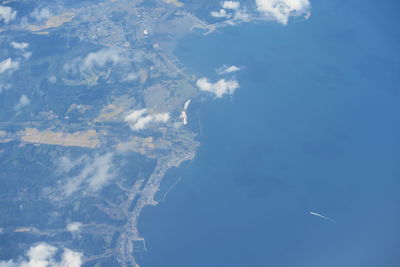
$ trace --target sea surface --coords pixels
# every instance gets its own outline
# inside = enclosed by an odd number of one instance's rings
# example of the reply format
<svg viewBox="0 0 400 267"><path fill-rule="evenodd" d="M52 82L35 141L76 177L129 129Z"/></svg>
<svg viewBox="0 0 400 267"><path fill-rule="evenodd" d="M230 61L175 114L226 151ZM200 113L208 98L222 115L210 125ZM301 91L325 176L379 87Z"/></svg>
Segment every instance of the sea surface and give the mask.
<svg viewBox="0 0 400 267"><path fill-rule="evenodd" d="M195 159L182 169L169 171L167 179L182 177L159 206L145 209L139 225L142 234L146 239L147 252L139 259L143 267L389 267L400 266L400 56L399 3L395 1L313 1L312 17L308 20L296 19L286 26L273 23L246 24L225 28L219 32L208 35L192 34L183 39L175 51L184 64L214 81L220 78L214 71L223 64L245 67L236 77L241 86L231 98L202 100L190 110L190 124L201 124L200 148ZM331 221L310 214L311 210L335 220Z"/></svg>

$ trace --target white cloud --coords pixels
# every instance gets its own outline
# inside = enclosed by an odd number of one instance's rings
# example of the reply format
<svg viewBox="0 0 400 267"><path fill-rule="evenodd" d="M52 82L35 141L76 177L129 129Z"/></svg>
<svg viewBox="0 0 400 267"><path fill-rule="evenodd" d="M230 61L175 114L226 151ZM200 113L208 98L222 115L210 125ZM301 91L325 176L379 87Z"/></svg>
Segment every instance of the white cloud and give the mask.
<svg viewBox="0 0 400 267"><path fill-rule="evenodd" d="M222 5L223 8L225 9L229 9L236 10L240 8L240 2L234 1L224 1Z"/></svg>
<svg viewBox="0 0 400 267"><path fill-rule="evenodd" d="M32 56L32 52L26 52L21 55L26 59L28 59Z"/></svg>
<svg viewBox="0 0 400 267"><path fill-rule="evenodd" d="M77 175L69 179L62 187L62 192L65 197L69 196L85 186L87 187L89 191L96 192L100 190L112 180L115 178L116 174L113 170L113 165L112 161L113 153L108 153L101 156L97 156L93 158L85 157L81 157L77 160L71 160L65 157L61 158L61 159L58 163L59 166L57 172L64 171L68 173L76 167L83 165L82 171Z"/></svg>
<svg viewBox="0 0 400 267"><path fill-rule="evenodd" d="M185 125L187 125L188 121L187 120L187 115L186 111L181 111L180 118L182 119L182 123Z"/></svg>
<svg viewBox="0 0 400 267"><path fill-rule="evenodd" d="M22 57L25 59L29 59L31 57L32 53L28 51L27 53L26 50L29 46L29 43L23 42L14 42L14 41L10 43L10 46L17 50L18 50L22 53Z"/></svg>
<svg viewBox="0 0 400 267"><path fill-rule="evenodd" d="M16 15L17 15L17 11L15 11L10 7L4 6L0 6L0 21L2 20L7 24L14 19L15 19Z"/></svg>
<svg viewBox="0 0 400 267"><path fill-rule="evenodd" d="M203 91L206 91L212 93L218 98L220 98L227 94L233 94L238 87L239 89L239 83L235 80L229 80L221 79L214 83L212 83L206 78L199 78L196 83L199 89Z"/></svg>
<svg viewBox="0 0 400 267"><path fill-rule="evenodd" d="M70 157L64 156L63 156L57 160L56 165L56 169L59 174L62 173L67 173L84 162L86 162L89 158L85 155L80 157L75 160L68 158Z"/></svg>
<svg viewBox="0 0 400 267"><path fill-rule="evenodd" d="M82 266L82 257L83 257L82 253L76 252L69 249L64 249L64 252L62 256L62 261L58 264L57 264L53 267L78 267Z"/></svg>
<svg viewBox="0 0 400 267"><path fill-rule="evenodd" d="M45 266L49 264L49 262L50 258L54 255L57 250L57 248L49 245L45 243L42 243L38 245L30 248L27 254L29 260L27 263L28 266Z"/></svg>
<svg viewBox="0 0 400 267"><path fill-rule="evenodd" d="M221 9L218 11L213 11L211 12L211 16L217 18L230 18L231 16L231 15L227 13L225 9Z"/></svg>
<svg viewBox="0 0 400 267"><path fill-rule="evenodd" d="M71 222L73 223L69 223L66 227L67 231L71 232L72 233L78 232L80 229L82 225L82 223L78 222Z"/></svg>
<svg viewBox="0 0 400 267"><path fill-rule="evenodd" d="M96 52L89 53L83 60L80 68L81 72L90 71L91 71L96 67L104 67L107 63L111 63L115 64L121 62L122 58L119 53L120 52L115 49L103 49Z"/></svg>
<svg viewBox="0 0 400 267"><path fill-rule="evenodd" d="M234 23L238 21L242 21L246 22L250 21L250 15L245 11L247 10L236 10L234 15L232 23Z"/></svg>
<svg viewBox="0 0 400 267"><path fill-rule="evenodd" d="M139 109L141 110L136 110L132 112L125 117L125 121L129 124L130 128L135 131L142 130L149 127L154 124L165 123L169 120L170 116L169 113L158 113L150 114L147 109Z"/></svg>
<svg viewBox="0 0 400 267"><path fill-rule="evenodd" d="M140 119L145 113L146 115L147 110L145 109L141 109L139 110L135 110L129 114L125 117L125 121L129 123L133 123Z"/></svg>
<svg viewBox="0 0 400 267"><path fill-rule="evenodd" d="M47 8L39 9L37 8L29 15L39 21L44 20L49 18L51 14L49 9Z"/></svg>
<svg viewBox="0 0 400 267"><path fill-rule="evenodd" d="M184 104L184 110L187 110L191 102L191 99L188 99Z"/></svg>
<svg viewBox="0 0 400 267"><path fill-rule="evenodd" d="M10 43L11 47L12 47L17 50L20 50L24 59L29 59L31 57L32 53L30 52L26 52L25 49L27 49L29 47L29 43L23 42L14 42L14 41Z"/></svg>
<svg viewBox="0 0 400 267"><path fill-rule="evenodd" d="M30 101L28 97L24 94L20 97L20 98L18 103L14 106L14 110L18 111L24 107L28 106L30 103Z"/></svg>
<svg viewBox="0 0 400 267"><path fill-rule="evenodd" d="M8 260L10 261L0 261L0 267L19 267L18 263L16 263L12 260Z"/></svg>
<svg viewBox="0 0 400 267"><path fill-rule="evenodd" d="M0 84L0 93L2 93L2 92L11 88L11 84L6 84L8 83L4 84Z"/></svg>
<svg viewBox="0 0 400 267"><path fill-rule="evenodd" d="M77 74L78 70L82 75L89 75L94 72L96 68L103 67L110 63L115 64L125 61L123 57L120 54L120 50L115 49L111 48L106 48L98 51L89 53L86 57L82 58L78 57L71 60L64 65L64 69L67 73L72 74Z"/></svg>
<svg viewBox="0 0 400 267"><path fill-rule="evenodd" d="M29 47L29 43L23 42L13 42L15 41L11 42L10 44L14 49L23 50Z"/></svg>
<svg viewBox="0 0 400 267"><path fill-rule="evenodd" d="M112 153L108 153L104 155L103 156L97 157L93 163L85 167L88 168L93 169L92 174L89 178L88 183L89 189L94 192L98 191L106 185L111 180L115 178L115 173L111 170L113 166L112 161L113 154Z"/></svg>
<svg viewBox="0 0 400 267"><path fill-rule="evenodd" d="M138 79L139 78L139 74L137 73L133 73L135 72L131 73L130 73L126 75L123 79L123 81L133 81Z"/></svg>
<svg viewBox="0 0 400 267"><path fill-rule="evenodd" d="M245 8L241 8L240 2L236 1L225 1L221 3L221 7L223 7L218 11L212 11L210 15L216 18L225 18L228 19L223 22L228 25L233 25L241 21L247 21L251 20Z"/></svg>
<svg viewBox="0 0 400 267"><path fill-rule="evenodd" d="M256 5L258 10L262 13L269 19L275 20L282 24L286 25L288 21L290 16L300 16L304 15L307 19L310 15L310 11L311 7L309 0L256 0Z"/></svg>
<svg viewBox="0 0 400 267"><path fill-rule="evenodd" d="M24 258L22 258L16 261L12 260L6 261L0 261L0 267L78 267L82 266L82 262L83 254L66 248L64 248L63 253L61 257L61 261L57 262L54 256L58 250L57 248L46 243L41 243L37 245L30 248L27 252Z"/></svg>
<svg viewBox="0 0 400 267"><path fill-rule="evenodd" d="M233 65L231 66L223 65L221 68L217 69L217 73L221 75L224 74L233 73L241 70L241 68L237 66Z"/></svg>
<svg viewBox="0 0 400 267"><path fill-rule="evenodd" d="M57 81L57 77L53 75L48 77L48 81L51 83L56 83Z"/></svg>
<svg viewBox="0 0 400 267"><path fill-rule="evenodd" d="M82 59L81 57L77 57L65 63L63 67L64 71L68 73L68 74L72 74L74 75L78 73L79 71L79 67L80 67L82 63Z"/></svg>
<svg viewBox="0 0 400 267"><path fill-rule="evenodd" d="M19 67L19 63L18 61L14 61L10 58L8 58L0 62L0 74L5 72L8 71L12 71L10 72L17 70Z"/></svg>

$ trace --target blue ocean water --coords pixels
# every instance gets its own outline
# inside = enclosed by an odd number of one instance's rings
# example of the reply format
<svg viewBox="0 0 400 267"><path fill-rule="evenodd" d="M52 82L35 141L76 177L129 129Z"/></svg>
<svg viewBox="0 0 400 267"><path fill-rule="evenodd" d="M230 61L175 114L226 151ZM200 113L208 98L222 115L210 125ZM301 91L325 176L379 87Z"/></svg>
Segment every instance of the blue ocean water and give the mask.
<svg viewBox="0 0 400 267"><path fill-rule="evenodd" d="M307 21L296 20L286 27L274 23L248 24L227 28L220 33L203 36L194 34L184 39L176 50L182 62L208 77L217 79L214 70L223 64L245 66L245 70L236 75L241 87L231 99L211 100L201 104L199 113L202 127L201 146L195 159L189 166L175 173L183 178L168 195L166 201L157 207L145 210L139 226L149 249L140 262L146 267L182 266L237 267L294 267L393 267L400 266L400 181L400 37L398 12L400 5L397 1L322 1L313 1L313 16ZM334 219L334 223L309 214L312 210Z"/></svg>

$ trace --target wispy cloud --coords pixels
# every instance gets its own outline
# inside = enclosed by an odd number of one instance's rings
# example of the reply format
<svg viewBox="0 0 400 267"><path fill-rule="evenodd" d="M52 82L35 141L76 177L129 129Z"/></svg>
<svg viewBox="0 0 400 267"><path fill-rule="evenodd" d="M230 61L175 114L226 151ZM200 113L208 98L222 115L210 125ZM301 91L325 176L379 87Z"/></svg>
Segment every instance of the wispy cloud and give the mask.
<svg viewBox="0 0 400 267"><path fill-rule="evenodd" d="M82 64L80 68L81 72L90 71L91 71L96 67L103 67L108 63L116 64L122 61L122 57L120 55L119 51L115 49L103 49L96 52L90 53L83 59Z"/></svg>
<svg viewBox="0 0 400 267"><path fill-rule="evenodd" d="M28 97L24 94L20 97L20 98L18 103L14 106L14 110L18 111L27 106L30 104L30 101Z"/></svg>
<svg viewBox="0 0 400 267"><path fill-rule="evenodd" d="M89 158L88 156L84 155L74 160L69 157L65 156L63 156L57 160L56 166L56 170L58 174L67 173L71 172L70 171L84 162L86 162Z"/></svg>
<svg viewBox="0 0 400 267"><path fill-rule="evenodd" d="M240 2L236 1L223 1L221 4L221 8L217 11L213 11L209 14L213 17L221 19L228 19L223 22L229 25L231 25L236 23L240 21L247 21L249 20L249 16L246 11L245 8L242 8Z"/></svg>
<svg viewBox="0 0 400 267"><path fill-rule="evenodd" d="M139 73L131 72L133 73L130 73L126 74L126 75L123 79L122 81L133 81L138 79L139 77Z"/></svg>
<svg viewBox="0 0 400 267"><path fill-rule="evenodd" d="M31 57L32 53L25 50L29 47L29 43L23 42L16 42L14 41L10 43L10 46L14 48L15 49L20 51L23 58L25 59L29 59ZM19 62L17 61L16 61L17 63Z"/></svg>
<svg viewBox="0 0 400 267"><path fill-rule="evenodd" d="M225 9L227 9L236 10L240 8L240 2L234 1L225 1L222 3L222 7Z"/></svg>
<svg viewBox="0 0 400 267"><path fill-rule="evenodd" d="M155 124L164 123L168 121L170 117L169 113L151 113L146 109L142 109L138 110L135 110L129 114L125 117L125 122L127 122L132 130L137 131L145 129Z"/></svg>
<svg viewBox="0 0 400 267"><path fill-rule="evenodd" d="M52 75L48 77L48 81L51 83L56 83L57 81L57 77L53 75Z"/></svg>
<svg viewBox="0 0 400 267"><path fill-rule="evenodd" d="M232 17L232 15L227 13L225 9L221 9L218 11L211 11L211 13L210 13L212 17L219 18L228 18Z"/></svg>
<svg viewBox="0 0 400 267"><path fill-rule="evenodd" d="M229 95L234 94L235 90L239 88L239 83L234 79L229 80L221 79L214 83L210 82L207 78L199 78L196 83L198 87L200 90L209 92L213 94L218 98L220 98L224 96L225 95Z"/></svg>
<svg viewBox="0 0 400 267"><path fill-rule="evenodd" d="M22 54L25 59L29 59L32 55L32 52L26 52Z"/></svg>
<svg viewBox="0 0 400 267"><path fill-rule="evenodd" d="M3 22L7 24L16 18L17 12L10 7L6 6L1 6L0 4L0 21L5 21Z"/></svg>
<svg viewBox="0 0 400 267"><path fill-rule="evenodd" d="M23 42L16 42L14 41L10 43L11 47L15 48L13 49L23 50L29 47L29 43Z"/></svg>
<svg viewBox="0 0 400 267"><path fill-rule="evenodd" d="M113 153L108 153L104 155L96 158L93 163L85 167L93 174L89 176L88 182L88 186L90 191L96 192L103 188L110 181L115 178L115 173L113 170L113 165L112 161Z"/></svg>
<svg viewBox="0 0 400 267"><path fill-rule="evenodd" d="M216 72L221 75L226 74L233 73L241 70L241 68L237 66L233 65L231 66L223 65L223 66L217 69Z"/></svg>
<svg viewBox="0 0 400 267"><path fill-rule="evenodd" d="M68 177L66 181L59 189L62 193L54 198L56 199L66 197L67 197L80 190L87 190L94 193L99 191L111 181L115 178L117 173L112 160L113 157L113 153L109 153L102 155L98 155L93 157L85 156L80 157L74 160L67 157L63 157L56 162L56 173L59 175L64 175ZM71 177L70 175L80 168L81 169L79 173Z"/></svg>
<svg viewBox="0 0 400 267"><path fill-rule="evenodd" d="M310 15L311 5L309 0L256 0L257 10L263 14L267 19L275 20L282 24L286 25L288 23L289 17L296 16L305 16L307 19Z"/></svg>
<svg viewBox="0 0 400 267"><path fill-rule="evenodd" d="M29 15L33 18L39 21L48 19L49 18L51 14L49 9L47 8L43 8L41 9L37 8Z"/></svg>
<svg viewBox="0 0 400 267"><path fill-rule="evenodd" d="M7 83L3 84L0 84L0 93L2 93L2 92L11 88L11 84Z"/></svg>
<svg viewBox="0 0 400 267"><path fill-rule="evenodd" d="M64 70L69 74L75 74L79 73L84 76L89 76L95 72L99 68L104 68L108 64L114 65L125 61L125 58L121 55L121 51L117 49L111 48L106 48L95 52L91 52L83 58L79 57L73 59L65 64L64 65Z"/></svg>
<svg viewBox="0 0 400 267"><path fill-rule="evenodd" d="M11 72L17 70L19 67L19 62L17 61L12 60L11 58L8 58L0 62L0 74L9 71L7 72Z"/></svg>
<svg viewBox="0 0 400 267"><path fill-rule="evenodd" d="M46 243L40 243L36 245L31 247L26 253L24 257L22 257L15 261L13 259L6 261L0 261L0 267L78 267L82 266L83 254L69 249L64 247L61 257L60 261L57 261L55 257L58 250L59 249Z"/></svg>
<svg viewBox="0 0 400 267"><path fill-rule="evenodd" d="M72 232L70 233L74 233L79 232L81 227L82 227L82 223L78 222L71 222L73 223L69 223L66 227L67 231Z"/></svg>

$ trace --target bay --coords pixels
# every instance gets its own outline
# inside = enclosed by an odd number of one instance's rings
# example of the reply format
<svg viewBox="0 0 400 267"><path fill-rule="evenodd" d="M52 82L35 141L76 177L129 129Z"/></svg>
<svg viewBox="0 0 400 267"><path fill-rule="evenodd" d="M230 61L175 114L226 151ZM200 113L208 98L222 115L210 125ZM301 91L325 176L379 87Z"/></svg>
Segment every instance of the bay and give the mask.
<svg viewBox="0 0 400 267"><path fill-rule="evenodd" d="M396 1L371 1L360 6L358 1L313 1L313 16L307 21L295 20L286 27L275 23L247 24L222 29L220 33L208 35L192 34L180 42L176 52L181 61L191 69L215 81L220 78L214 71L223 64L245 67L235 76L241 86L233 96L222 99L212 99L199 103L199 119L202 131L200 147L195 159L186 167L169 173L183 178L167 196L165 201L155 208L146 208L141 218L139 227L149 250L140 258L141 265L145 267L173 266L178 267L306 266L336 267L373 266L394 267L400 264L399 246L400 200L399 190L400 168L400 101L399 75L400 67L398 17L394 10ZM311 215L311 211L331 217L333 222ZM190 123L197 124L197 111L193 107Z"/></svg>

